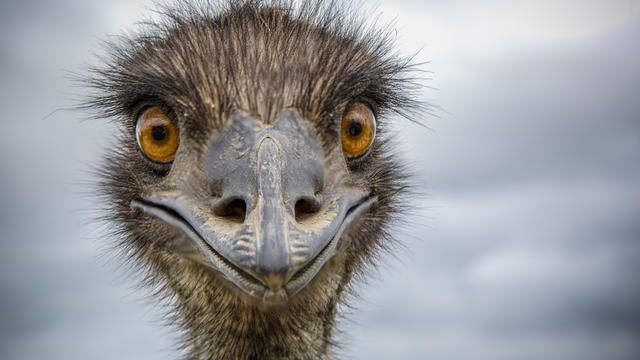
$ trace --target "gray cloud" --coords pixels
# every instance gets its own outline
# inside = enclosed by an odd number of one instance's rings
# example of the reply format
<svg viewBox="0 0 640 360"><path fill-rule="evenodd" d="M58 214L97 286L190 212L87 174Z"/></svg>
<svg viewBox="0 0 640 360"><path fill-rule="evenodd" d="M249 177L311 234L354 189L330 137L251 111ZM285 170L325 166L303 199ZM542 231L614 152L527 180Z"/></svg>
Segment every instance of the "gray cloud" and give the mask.
<svg viewBox="0 0 640 360"><path fill-rule="evenodd" d="M640 91L639 48L630 45L640 32L640 23L637 19L594 36L541 48L523 48L489 62L481 58L465 57L443 67L447 72L436 72L435 77L443 77L437 100L449 113L430 121L433 133L411 126L403 135L405 152L423 154L421 176L428 189L426 201L431 209L418 215L415 221L427 224L420 233L421 241L410 241L411 262L383 275L381 287L364 287L362 296L374 305L357 315L354 345L362 358L512 359L634 359L640 354L640 292L638 285L640 230L637 219L640 212L640 104L632 98Z"/></svg>

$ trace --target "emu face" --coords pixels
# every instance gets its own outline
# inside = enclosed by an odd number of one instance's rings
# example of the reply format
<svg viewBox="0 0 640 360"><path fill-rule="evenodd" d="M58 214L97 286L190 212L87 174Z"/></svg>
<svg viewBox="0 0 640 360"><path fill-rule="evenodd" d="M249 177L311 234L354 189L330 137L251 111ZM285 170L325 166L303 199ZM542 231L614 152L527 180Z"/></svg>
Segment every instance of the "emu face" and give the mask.
<svg viewBox="0 0 640 360"><path fill-rule="evenodd" d="M239 309L286 308L286 314L301 322L323 315L331 324L336 304L355 271L371 262L372 255L387 242L385 225L393 215L398 193L404 186L404 174L385 144L384 121L390 112L405 114L413 104L407 91L409 62L392 55L388 37L377 31L365 31L363 25L349 19L353 14L317 1L304 2L297 11L290 5L271 5L252 1L230 2L222 8L187 6L165 9L165 18L135 37L112 44L111 57L103 68L93 69L91 105L109 117L118 118L122 129L117 147L105 158L103 192L109 205L110 217L124 249L150 273L150 282L160 284L168 296L175 296L186 327L201 329L202 334L221 331L222 325L207 332L198 314L227 311L242 314Z"/></svg>
<svg viewBox="0 0 640 360"><path fill-rule="evenodd" d="M179 230L202 251L201 263L219 272L221 277L251 297L262 300L266 304L285 302L311 281L327 261L350 241L342 236L378 201L370 186L360 184L352 179L344 160L331 165L328 154L354 149L362 157L372 147L375 124L373 114L365 105L355 105L343 120L342 141L335 137L325 153L309 119L301 116L295 108L282 108L273 124L265 124L261 116L249 116L244 109L232 108L222 122L223 126L190 149L181 149L180 145L196 142L187 136L180 136L175 129L189 126L179 122L175 126L157 106L143 110L137 121L137 143L143 155L150 158L167 148L167 152L176 154L163 161L171 163L169 172L155 183L146 185L144 190L131 202L131 206L151 216L150 221L159 221Z"/></svg>

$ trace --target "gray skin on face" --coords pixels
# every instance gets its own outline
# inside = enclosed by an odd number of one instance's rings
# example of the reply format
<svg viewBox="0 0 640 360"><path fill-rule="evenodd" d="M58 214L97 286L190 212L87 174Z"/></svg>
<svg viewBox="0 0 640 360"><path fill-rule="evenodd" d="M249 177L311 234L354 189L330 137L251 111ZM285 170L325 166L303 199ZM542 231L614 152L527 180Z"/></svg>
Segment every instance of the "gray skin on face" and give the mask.
<svg viewBox="0 0 640 360"><path fill-rule="evenodd" d="M378 199L366 190L338 181L325 188L326 169L323 151L307 122L301 118L295 110L289 109L283 111L276 123L268 127L241 111L234 111L228 126L209 140L199 167L206 171L193 173L204 178L194 181L208 183L216 196L204 197L187 184L194 179L179 178L169 189L147 191L131 202L132 206L160 219L184 232L206 255L210 265L226 279L253 298L261 299L265 305L284 303L310 282L328 259L333 255L345 229Z"/></svg>

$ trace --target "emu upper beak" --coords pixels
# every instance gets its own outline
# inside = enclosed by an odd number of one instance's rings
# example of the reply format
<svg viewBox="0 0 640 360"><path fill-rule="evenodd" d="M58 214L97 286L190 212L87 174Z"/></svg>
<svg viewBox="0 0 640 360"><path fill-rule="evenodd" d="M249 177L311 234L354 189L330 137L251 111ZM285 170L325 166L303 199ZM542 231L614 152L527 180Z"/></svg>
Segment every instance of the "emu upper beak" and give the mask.
<svg viewBox="0 0 640 360"><path fill-rule="evenodd" d="M325 185L326 172L323 151L306 123L292 110L285 110L274 126L266 126L239 111L235 112L229 126L207 144L203 176L215 194L214 198L196 193L188 186L179 186L176 190L145 193L131 203L132 207L139 209L181 230L198 245L207 256L212 266L234 285L253 297L261 298L264 303L283 303L309 283L336 251L336 247L346 229L376 202L377 198L364 191L335 180Z"/></svg>

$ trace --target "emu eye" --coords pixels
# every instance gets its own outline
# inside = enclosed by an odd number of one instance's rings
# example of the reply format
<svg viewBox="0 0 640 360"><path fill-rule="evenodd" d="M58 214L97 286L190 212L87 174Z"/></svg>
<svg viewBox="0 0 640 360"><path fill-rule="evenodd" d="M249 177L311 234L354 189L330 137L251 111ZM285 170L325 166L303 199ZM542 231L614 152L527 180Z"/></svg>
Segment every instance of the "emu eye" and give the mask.
<svg viewBox="0 0 640 360"><path fill-rule="evenodd" d="M136 125L136 137L138 145L141 150L149 159L159 162L170 162L174 157L179 145L179 136L177 128L161 108L156 106L147 109L139 115Z"/></svg>
<svg viewBox="0 0 640 360"><path fill-rule="evenodd" d="M361 103L356 103L350 107L347 113L343 116L341 126L341 134L342 148L345 155L349 158L356 158L364 156L372 146L376 130L375 116L369 107Z"/></svg>

